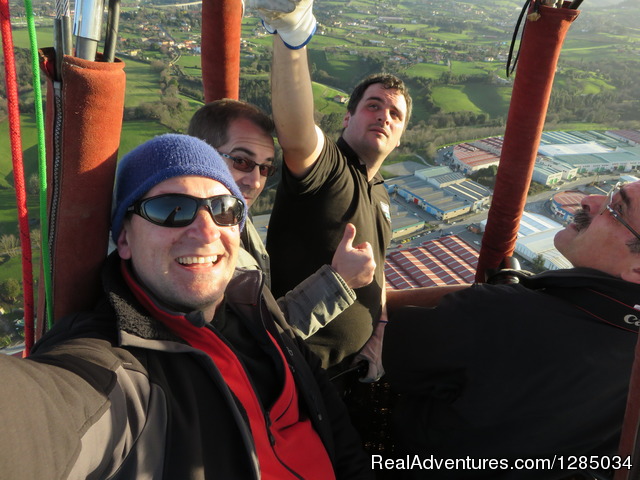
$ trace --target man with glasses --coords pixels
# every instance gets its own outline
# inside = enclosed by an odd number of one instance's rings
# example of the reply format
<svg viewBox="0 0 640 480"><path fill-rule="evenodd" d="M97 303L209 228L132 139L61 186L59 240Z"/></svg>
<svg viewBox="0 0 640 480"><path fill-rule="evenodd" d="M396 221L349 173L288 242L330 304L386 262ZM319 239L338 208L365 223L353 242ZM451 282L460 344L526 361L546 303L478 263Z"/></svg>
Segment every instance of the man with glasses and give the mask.
<svg viewBox="0 0 640 480"><path fill-rule="evenodd" d="M245 102L229 99L222 99L204 105L193 115L188 128L188 134L202 139L218 150L225 161L249 208L253 205L264 189L268 179L276 173L274 144L273 137L274 126L270 117L257 107ZM355 227L348 225L330 264L325 264L278 300L281 309L292 328L303 338L307 338L325 325L352 304L357 296L353 290L371 283L375 267L371 246L367 242L354 247L352 243L355 236ZM271 287L271 269L269 257L262 241L251 220L248 216L241 236L238 267L261 269L264 274L267 287ZM308 253L308 260L312 261L314 253L311 249Z"/></svg>
<svg viewBox="0 0 640 480"><path fill-rule="evenodd" d="M391 387L402 394L402 401L395 409L395 437L398 455L415 453L449 459L504 459L505 464L457 470L399 472L394 478L564 479L579 470L608 470L607 462L576 465L550 460L582 455L592 459L617 455L640 316L640 181L615 188L610 194L585 196L573 222L555 235L555 247L575 266L570 269L548 271L534 276L511 272L519 282L510 284L479 284L445 296L436 308L404 307L391 309L385 337L383 361ZM537 470L516 469L516 459L548 459L546 468L539 462Z"/></svg>
<svg viewBox="0 0 640 480"><path fill-rule="evenodd" d="M111 232L118 249L107 258L102 275L105 295L94 310L60 319L26 360L0 355L0 413L4 432L0 439L0 469L3 478L224 479L335 479L372 478L367 462L345 409L314 356L290 330L268 290L263 289L261 271L235 269L246 204L225 163L211 146L191 136L169 134L154 138L125 155L118 164Z"/></svg>

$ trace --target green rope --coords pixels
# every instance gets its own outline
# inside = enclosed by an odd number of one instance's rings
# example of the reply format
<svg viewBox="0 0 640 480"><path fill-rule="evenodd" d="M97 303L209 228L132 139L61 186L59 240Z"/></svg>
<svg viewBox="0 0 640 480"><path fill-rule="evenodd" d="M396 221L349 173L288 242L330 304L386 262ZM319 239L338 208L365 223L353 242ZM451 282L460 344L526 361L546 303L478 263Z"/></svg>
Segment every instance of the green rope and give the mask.
<svg viewBox="0 0 640 480"><path fill-rule="evenodd" d="M38 136L38 170L40 182L40 189L39 202L40 206L41 242L42 246L41 251L43 272L41 276L44 282L47 325L47 329L51 328L53 320L53 308L51 278L51 266L48 237L47 198L47 186L44 118L42 104L42 93L40 83L40 74L37 42L33 9L31 0L24 0L30 44L34 95L34 103Z"/></svg>

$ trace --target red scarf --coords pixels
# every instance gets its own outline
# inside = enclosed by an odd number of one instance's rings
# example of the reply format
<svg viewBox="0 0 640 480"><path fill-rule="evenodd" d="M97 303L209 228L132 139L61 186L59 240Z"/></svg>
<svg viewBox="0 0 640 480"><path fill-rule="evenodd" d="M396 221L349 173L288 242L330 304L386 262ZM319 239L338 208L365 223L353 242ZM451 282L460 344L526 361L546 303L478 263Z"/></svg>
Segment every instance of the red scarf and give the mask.
<svg viewBox="0 0 640 480"><path fill-rule="evenodd" d="M274 480L302 479L309 480L334 480L335 476L331 462L322 441L308 418L300 413L297 390L293 377L280 347L271 335L267 332L282 361L282 368L285 374L284 387L269 411L264 412L247 373L233 350L211 329L204 327L196 327L183 316L170 314L162 309L152 301L132 276L125 262L122 261L122 272L126 282L137 299L153 316L190 345L206 353L213 361L230 389L241 403L247 415L253 437L263 480Z"/></svg>

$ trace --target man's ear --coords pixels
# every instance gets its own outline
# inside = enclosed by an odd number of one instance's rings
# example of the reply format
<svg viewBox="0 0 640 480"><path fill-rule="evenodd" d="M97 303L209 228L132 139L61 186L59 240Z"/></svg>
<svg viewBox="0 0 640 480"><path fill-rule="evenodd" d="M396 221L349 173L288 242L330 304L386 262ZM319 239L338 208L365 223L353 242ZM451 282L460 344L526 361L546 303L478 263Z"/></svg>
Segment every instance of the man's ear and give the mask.
<svg viewBox="0 0 640 480"><path fill-rule="evenodd" d="M350 111L349 113L348 110L343 119L343 128L347 128L350 118Z"/></svg>
<svg viewBox="0 0 640 480"><path fill-rule="evenodd" d="M129 244L128 231L128 222L124 221L116 244L119 255L121 258L126 260L131 258L131 249Z"/></svg>

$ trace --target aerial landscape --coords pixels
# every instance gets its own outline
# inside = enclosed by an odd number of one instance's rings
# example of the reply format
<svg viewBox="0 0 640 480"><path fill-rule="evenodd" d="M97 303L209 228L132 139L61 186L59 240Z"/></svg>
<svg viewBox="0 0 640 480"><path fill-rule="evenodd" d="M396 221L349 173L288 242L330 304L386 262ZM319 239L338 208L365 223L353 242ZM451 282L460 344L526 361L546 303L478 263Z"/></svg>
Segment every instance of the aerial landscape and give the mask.
<svg viewBox="0 0 640 480"><path fill-rule="evenodd" d="M319 28L309 48L318 123L327 133L337 135L341 128L346 93L363 77L378 70L395 73L408 83L415 103L413 116L401 145L386 162L391 165L418 158L427 165L434 165L442 147L504 134L514 75L507 75L508 54L515 36L515 53L518 47L517 23L523 4L509 0L490 0L441 2L433 0L353 0L318 2L315 9ZM200 25L201 7L199 3L150 2L123 0L116 56L124 62L127 81L120 156L147 139L165 132L185 133L190 116L203 102L200 59ZM586 1L582 4L581 13L568 32L559 60L544 131L640 129L640 27L640 5L634 0L620 2ZM37 142L24 5L14 2L10 5L18 71L23 146L30 212L34 228L34 245L38 246ZM272 40L251 10L246 12L242 25L240 97L270 111L269 77ZM0 281L19 277L17 229L8 129L5 84L0 85L0 254L3 258ZM52 46L54 6L47 1L34 3L38 47ZM255 213L268 213L273 196L265 191L263 204L256 202Z"/></svg>

